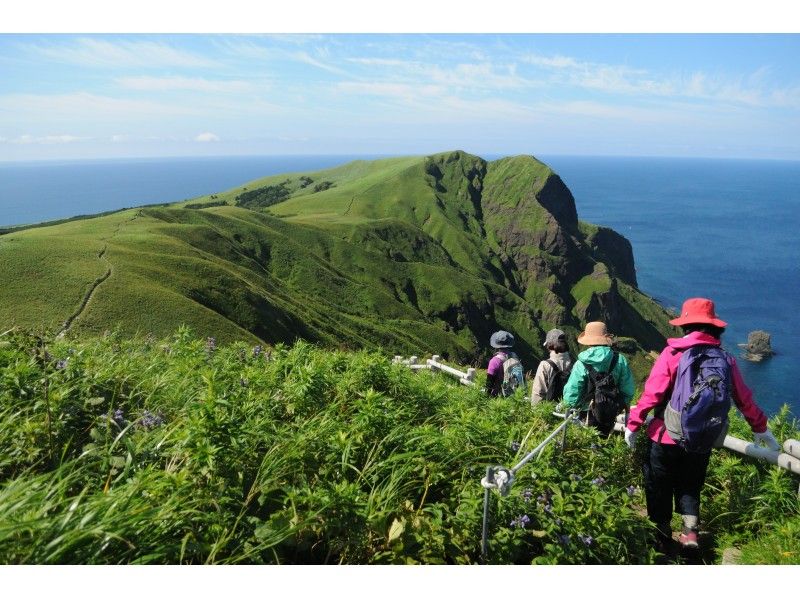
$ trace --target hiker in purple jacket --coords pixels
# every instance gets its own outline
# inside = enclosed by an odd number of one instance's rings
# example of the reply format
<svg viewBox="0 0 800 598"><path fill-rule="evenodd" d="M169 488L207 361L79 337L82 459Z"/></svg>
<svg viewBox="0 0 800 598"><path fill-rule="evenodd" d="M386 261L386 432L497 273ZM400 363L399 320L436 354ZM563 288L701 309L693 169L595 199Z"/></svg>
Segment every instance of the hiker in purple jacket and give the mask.
<svg viewBox="0 0 800 598"><path fill-rule="evenodd" d="M501 394L502 385L504 376L504 369L503 364L509 357L516 355L510 350L514 345L515 339L511 333L501 330L493 334L490 339L490 346L498 350L488 363L486 381L485 392L491 396L497 396Z"/></svg>

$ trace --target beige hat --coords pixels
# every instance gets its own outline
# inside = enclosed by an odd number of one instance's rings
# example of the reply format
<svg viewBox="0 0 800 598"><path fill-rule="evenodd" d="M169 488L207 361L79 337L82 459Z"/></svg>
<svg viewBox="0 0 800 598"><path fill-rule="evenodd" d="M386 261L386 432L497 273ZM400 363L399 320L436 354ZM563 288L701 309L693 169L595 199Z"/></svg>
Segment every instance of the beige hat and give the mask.
<svg viewBox="0 0 800 598"><path fill-rule="evenodd" d="M605 323L601 321L587 323L584 331L578 336L577 341L579 344L591 346L598 345L611 345L613 341L613 337L608 332Z"/></svg>

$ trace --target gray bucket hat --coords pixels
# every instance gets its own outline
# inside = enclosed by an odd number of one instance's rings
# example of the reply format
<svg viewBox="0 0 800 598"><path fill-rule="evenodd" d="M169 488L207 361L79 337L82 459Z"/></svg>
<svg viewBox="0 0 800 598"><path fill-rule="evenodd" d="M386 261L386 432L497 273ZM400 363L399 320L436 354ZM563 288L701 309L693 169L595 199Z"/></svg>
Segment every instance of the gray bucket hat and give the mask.
<svg viewBox="0 0 800 598"><path fill-rule="evenodd" d="M547 332L546 338L543 344L544 347L551 344L554 345L560 340L565 340L566 337L565 332L559 329L555 328Z"/></svg>
<svg viewBox="0 0 800 598"><path fill-rule="evenodd" d="M506 331L501 330L496 332L491 336L490 341L490 345L494 348L509 348L513 347L515 341L514 336L510 333Z"/></svg>

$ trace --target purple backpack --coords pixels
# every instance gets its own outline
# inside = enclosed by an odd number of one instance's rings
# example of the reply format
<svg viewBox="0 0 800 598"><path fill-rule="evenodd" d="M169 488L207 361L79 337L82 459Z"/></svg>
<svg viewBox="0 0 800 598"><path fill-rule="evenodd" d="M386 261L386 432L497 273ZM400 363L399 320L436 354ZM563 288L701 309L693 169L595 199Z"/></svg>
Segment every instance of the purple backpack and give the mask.
<svg viewBox="0 0 800 598"><path fill-rule="evenodd" d="M731 368L727 353L717 346L705 345L698 345L685 350L681 356L671 397L664 409L664 422L666 430L675 442L689 452L709 452L714 446L720 446L728 427L728 415L731 405Z"/></svg>

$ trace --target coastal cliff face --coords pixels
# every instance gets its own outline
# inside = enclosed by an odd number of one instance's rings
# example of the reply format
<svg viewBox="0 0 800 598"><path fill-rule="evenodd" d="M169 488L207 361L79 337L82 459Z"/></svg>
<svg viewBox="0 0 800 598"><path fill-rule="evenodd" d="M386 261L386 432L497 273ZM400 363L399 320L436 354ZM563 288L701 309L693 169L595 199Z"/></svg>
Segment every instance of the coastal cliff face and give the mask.
<svg viewBox="0 0 800 598"><path fill-rule="evenodd" d="M529 155L490 161L457 150L430 156L354 162L329 170L267 177L218 194L168 206L136 209L51 227L35 228L0 236L0 276L9 283L2 291L12 299L0 303L0 325L49 326L54 330L97 333L113 329L165 336L183 322L206 336L274 343L306 339L329 346L378 348L398 353L438 353L466 363L484 363L491 333L504 328L516 334L518 351L529 363L541 356L545 332L554 325L566 330L572 342L588 320L605 320L614 334L633 339L624 344L637 354L660 349L669 330L667 313L637 289L631 244L617 232L580 221L572 194L556 172ZM34 280L26 274L33 268L40 272ZM41 293L45 288L60 288L60 293ZM36 265L61 264L51 271Z"/></svg>

